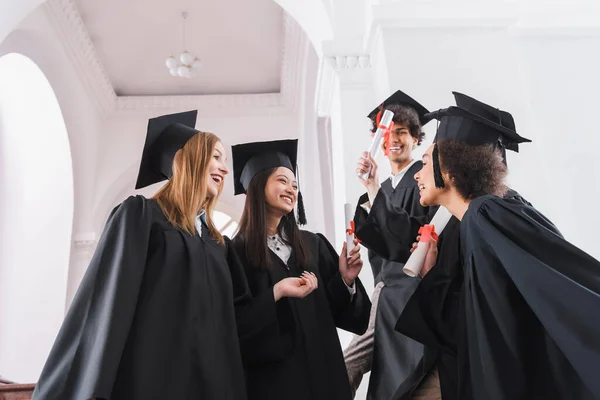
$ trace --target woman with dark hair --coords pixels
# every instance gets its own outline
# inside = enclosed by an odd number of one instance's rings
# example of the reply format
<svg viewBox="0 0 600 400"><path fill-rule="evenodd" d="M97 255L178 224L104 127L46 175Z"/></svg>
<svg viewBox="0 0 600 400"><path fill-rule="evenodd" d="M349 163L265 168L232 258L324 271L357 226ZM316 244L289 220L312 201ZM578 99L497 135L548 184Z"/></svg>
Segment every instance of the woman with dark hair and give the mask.
<svg viewBox="0 0 600 400"><path fill-rule="evenodd" d="M298 229L294 209L297 201L301 221L305 220L303 207L295 173L296 169L297 139L238 145L233 147L235 194L246 193L246 201L237 236L233 240L234 246L244 265L247 279L253 298L253 318L240 324L239 331L249 399L323 400L350 399L351 393L336 327L356 333L363 333L367 328L371 303L358 277L362 264L357 244L348 254L345 243L340 256L323 236ZM312 283L311 290L299 295L287 287L283 292L276 287L282 280L297 277L299 289Z"/></svg>
<svg viewBox="0 0 600 400"><path fill-rule="evenodd" d="M431 245L423 271L425 277L396 324L398 330L420 341L457 356L459 374L458 399L600 399L600 382L597 378L597 370L600 365L600 263L565 240L553 224L533 207L518 200L501 197L508 191L503 181L507 171L496 142L519 142L521 138L513 131L457 107L451 107L431 114L440 121L436 141L423 156L424 167L416 176L420 189L421 203L426 206L443 205L460 221L460 238L463 262L463 281L458 301L453 301L431 284L429 292L421 287L435 270L436 248Z"/></svg>
<svg viewBox="0 0 600 400"><path fill-rule="evenodd" d="M222 191L224 178L228 173L225 149L216 135L194 129L197 111L150 119L136 189L170 179L152 198L131 196L114 209L107 222L94 255L64 321L35 389L33 398L41 400L90 400L204 399L245 400L246 393L233 303L249 303L250 296L241 265L212 222L211 214Z"/></svg>

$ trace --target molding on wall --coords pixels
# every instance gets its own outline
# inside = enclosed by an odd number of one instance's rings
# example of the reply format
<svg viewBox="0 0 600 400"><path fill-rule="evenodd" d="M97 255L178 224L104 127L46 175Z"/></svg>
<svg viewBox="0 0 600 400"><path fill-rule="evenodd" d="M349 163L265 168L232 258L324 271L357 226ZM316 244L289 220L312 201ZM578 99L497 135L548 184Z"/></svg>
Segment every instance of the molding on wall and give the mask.
<svg viewBox="0 0 600 400"><path fill-rule="evenodd" d="M90 36L78 10L73 0L47 0L43 6L51 24L55 28L68 55L74 61L74 65L98 106L103 116L107 116L114 111L115 103L117 97L113 87L99 58Z"/></svg>
<svg viewBox="0 0 600 400"><path fill-rule="evenodd" d="M355 55L326 55L324 58L325 63L335 71L346 69L354 70L355 69L370 69L371 65L370 54L357 54Z"/></svg>

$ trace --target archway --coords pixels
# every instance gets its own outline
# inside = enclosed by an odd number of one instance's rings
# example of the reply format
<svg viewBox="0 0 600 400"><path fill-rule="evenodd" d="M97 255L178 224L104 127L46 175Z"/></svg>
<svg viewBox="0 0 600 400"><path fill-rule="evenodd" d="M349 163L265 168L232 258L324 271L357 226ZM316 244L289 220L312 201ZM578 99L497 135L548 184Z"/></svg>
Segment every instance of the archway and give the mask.
<svg viewBox="0 0 600 400"><path fill-rule="evenodd" d="M278 5L286 11L289 15L293 17L302 28L312 43L318 55L322 56L322 47L323 41L333 40L333 29L330 15L326 7L324 0L274 0Z"/></svg>
<svg viewBox="0 0 600 400"><path fill-rule="evenodd" d="M11 53L0 58L0 217L0 374L16 382L36 382L64 315L73 213L73 175L68 135L58 101L46 76L34 62L21 54Z"/></svg>

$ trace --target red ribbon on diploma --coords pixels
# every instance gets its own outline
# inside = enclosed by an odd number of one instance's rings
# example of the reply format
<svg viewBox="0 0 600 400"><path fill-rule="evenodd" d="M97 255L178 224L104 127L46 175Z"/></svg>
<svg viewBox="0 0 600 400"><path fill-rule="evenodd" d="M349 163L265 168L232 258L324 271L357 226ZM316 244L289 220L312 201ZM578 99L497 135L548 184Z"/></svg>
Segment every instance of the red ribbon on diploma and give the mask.
<svg viewBox="0 0 600 400"><path fill-rule="evenodd" d="M392 139L391 132L394 125L393 121L391 122L389 127L384 126L380 124L380 122L382 115L383 107L378 113L376 117L376 126L380 129L384 129L383 140L385 144L384 149L384 155L387 157L389 154L392 143ZM371 133L374 137L375 132Z"/></svg>
<svg viewBox="0 0 600 400"><path fill-rule="evenodd" d="M345 230L348 235L354 235L354 236L359 243L361 242L356 235L355 230L355 225L353 220L351 221L350 222L350 228Z"/></svg>
<svg viewBox="0 0 600 400"><path fill-rule="evenodd" d="M418 234L421 235L419 242L430 242L431 238L432 238L437 241L438 240L438 236L436 232L435 233L435 229L434 225L424 225L419 229Z"/></svg>

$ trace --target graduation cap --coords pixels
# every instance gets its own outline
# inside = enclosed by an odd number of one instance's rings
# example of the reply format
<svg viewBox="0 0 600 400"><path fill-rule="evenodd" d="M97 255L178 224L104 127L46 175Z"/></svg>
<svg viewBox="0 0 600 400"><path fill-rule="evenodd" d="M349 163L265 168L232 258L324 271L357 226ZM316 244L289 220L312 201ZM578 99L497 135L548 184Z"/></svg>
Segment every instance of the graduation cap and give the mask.
<svg viewBox="0 0 600 400"><path fill-rule="evenodd" d="M432 119L426 116L429 112L427 109L415 100L403 92L399 90L393 94L386 99L381 105L377 107L368 114L368 118L374 120L379 112L389 105L396 104L409 107L415 110L418 115L421 126L424 125Z"/></svg>
<svg viewBox="0 0 600 400"><path fill-rule="evenodd" d="M268 169L278 167L285 167L291 170L297 177L297 157L298 139L292 140L283 140L263 142L254 142L236 145L232 146L232 150L234 181L234 195L246 193L250 183L256 174ZM306 225L306 217L301 193L298 190L298 222L302 225Z"/></svg>
<svg viewBox="0 0 600 400"><path fill-rule="evenodd" d="M434 143L445 140L457 140L474 146L491 145L501 149L505 162L504 152L506 148L513 150L518 143L531 142L531 140L522 137L513 130L459 107L450 107L427 114L430 118L438 119L438 127ZM437 146L434 146L433 153L433 164L436 187L443 188L444 184L439 165L439 159Z"/></svg>
<svg viewBox="0 0 600 400"><path fill-rule="evenodd" d="M474 114L478 115L507 128L516 131L515 121L510 113L484 103L467 95L453 91L454 98L457 106L466 110ZM518 143L509 143L505 148L518 152Z"/></svg>
<svg viewBox="0 0 600 400"><path fill-rule="evenodd" d="M169 179L172 175L172 166L173 160L177 151L184 147L188 140L200 131L194 129L197 116L197 110L181 113L166 115L150 119L148 123L147 134L135 189L139 189L161 181Z"/></svg>

